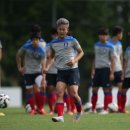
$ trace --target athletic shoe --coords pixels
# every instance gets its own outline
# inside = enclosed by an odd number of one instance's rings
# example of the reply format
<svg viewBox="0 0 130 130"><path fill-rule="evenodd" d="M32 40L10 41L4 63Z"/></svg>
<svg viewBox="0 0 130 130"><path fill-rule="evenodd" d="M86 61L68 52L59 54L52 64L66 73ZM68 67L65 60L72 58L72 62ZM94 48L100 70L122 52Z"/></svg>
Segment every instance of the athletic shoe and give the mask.
<svg viewBox="0 0 130 130"><path fill-rule="evenodd" d="M120 114L121 113L129 114L130 112L128 110L124 109L125 110L120 110Z"/></svg>
<svg viewBox="0 0 130 130"><path fill-rule="evenodd" d="M32 110L28 113L31 115L36 115L37 114L36 110Z"/></svg>
<svg viewBox="0 0 130 130"><path fill-rule="evenodd" d="M78 112L73 119L73 122L75 122L79 121L83 113L84 112Z"/></svg>
<svg viewBox="0 0 130 130"><path fill-rule="evenodd" d="M54 111L50 111L49 114L49 115L53 115L54 113Z"/></svg>
<svg viewBox="0 0 130 130"><path fill-rule="evenodd" d="M46 109L39 109L38 112L38 114L44 115L48 113L44 110Z"/></svg>
<svg viewBox="0 0 130 130"><path fill-rule="evenodd" d="M102 111L98 114L105 115L109 113L107 110L106 110Z"/></svg>
<svg viewBox="0 0 130 130"><path fill-rule="evenodd" d="M5 116L5 114L1 112L0 111L0 116Z"/></svg>
<svg viewBox="0 0 130 130"><path fill-rule="evenodd" d="M52 121L55 122L64 122L64 117L63 116L59 116L57 117L52 117Z"/></svg>
<svg viewBox="0 0 130 130"><path fill-rule="evenodd" d="M73 115L73 112L69 111L66 113L69 115Z"/></svg>
<svg viewBox="0 0 130 130"><path fill-rule="evenodd" d="M98 112L95 110L90 109L90 110L84 113L89 114L96 114Z"/></svg>

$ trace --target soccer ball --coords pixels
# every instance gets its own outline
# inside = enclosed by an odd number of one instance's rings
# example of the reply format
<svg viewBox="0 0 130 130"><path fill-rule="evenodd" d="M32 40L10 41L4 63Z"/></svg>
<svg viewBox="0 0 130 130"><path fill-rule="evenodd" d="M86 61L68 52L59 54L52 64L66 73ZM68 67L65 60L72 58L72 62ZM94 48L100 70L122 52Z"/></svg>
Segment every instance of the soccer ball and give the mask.
<svg viewBox="0 0 130 130"><path fill-rule="evenodd" d="M83 107L84 112L89 112L91 109L92 108L92 104L89 102L87 102Z"/></svg>
<svg viewBox="0 0 130 130"><path fill-rule="evenodd" d="M30 104L27 104L25 107L27 113L30 113L32 109L31 108Z"/></svg>
<svg viewBox="0 0 130 130"><path fill-rule="evenodd" d="M96 111L99 113L103 111L104 109L104 105L99 103L97 103L96 106Z"/></svg>
<svg viewBox="0 0 130 130"><path fill-rule="evenodd" d="M116 103L110 103L109 105L108 103L108 108L110 113L118 112L118 107Z"/></svg>
<svg viewBox="0 0 130 130"><path fill-rule="evenodd" d="M0 108L7 108L9 105L10 101L10 97L8 95L4 94L0 94Z"/></svg>

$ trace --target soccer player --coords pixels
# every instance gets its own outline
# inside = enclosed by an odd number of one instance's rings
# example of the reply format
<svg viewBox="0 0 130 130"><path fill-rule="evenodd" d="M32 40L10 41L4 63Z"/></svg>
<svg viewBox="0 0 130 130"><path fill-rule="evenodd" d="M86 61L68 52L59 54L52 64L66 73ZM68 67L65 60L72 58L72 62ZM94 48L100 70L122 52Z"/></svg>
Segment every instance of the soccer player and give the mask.
<svg viewBox="0 0 130 130"><path fill-rule="evenodd" d="M92 76L94 77L93 81L91 103L92 101L92 113L96 113L96 105L98 98L98 91L99 87L102 87L104 92L104 111L100 114L108 114L108 104L112 102L112 98L111 87L110 80L113 80L114 78L114 56L115 58L114 49L113 47L108 41L109 32L107 28L100 28L98 33L99 41L95 44L94 49L95 57L93 66L92 71Z"/></svg>
<svg viewBox="0 0 130 130"><path fill-rule="evenodd" d="M24 80L26 88L26 94L27 104L30 104L32 110L31 110L30 114L33 115L37 113L37 112L40 114L44 114L44 110L43 108L44 102L45 88L46 84L45 75L43 70L45 70L46 60L46 54L45 49L41 43L40 45L40 42L41 34L36 32L37 33L32 33L30 37L31 41L32 42L25 43L18 51L16 57L18 70L24 75ZM35 104L34 90L33 86L36 85L39 87L38 97L37 95L38 100L37 105L37 111L36 113ZM38 83L37 81L39 78L40 82ZM24 57L24 61L23 59L22 57ZM22 64L23 63L25 64Z"/></svg>
<svg viewBox="0 0 130 130"><path fill-rule="evenodd" d="M115 64L114 75L114 79L113 83L116 84L117 84L118 88L117 98L118 110L119 112L121 108L121 96L122 80L123 80L122 77L122 68L123 60L122 51L123 53L122 48L122 44L120 40L122 40L123 35L123 31L122 27L118 26L115 26L113 29L112 33L112 37L109 41L113 46L114 47L115 55Z"/></svg>
<svg viewBox="0 0 130 130"><path fill-rule="evenodd" d="M130 87L130 46L126 48L124 59L124 66L123 64L124 68L123 66L124 75L124 79L122 89L121 103L121 107L120 112L125 113L129 113L129 111L125 109L126 99L127 101L126 96L127 91Z"/></svg>
<svg viewBox="0 0 130 130"><path fill-rule="evenodd" d="M2 58L2 45L0 40L0 62ZM5 116L5 114L4 113L0 112L0 116ZM2 67L0 66L0 67ZM1 68L0 69L1 69ZM1 71L1 70L0 70ZM1 76L1 75L0 75Z"/></svg>
<svg viewBox="0 0 130 130"><path fill-rule="evenodd" d="M33 85L35 100L36 106L39 106L40 102L39 99L40 101L40 97L39 94L40 96L39 88L36 84ZM36 34L36 33L40 35L41 37L41 32L42 34L41 29L41 27L37 24L33 24L35 25L32 25L30 33L30 35ZM46 47L46 43L44 39L42 38L40 38L40 47L41 45L44 49ZM46 98L46 91L45 93L46 90L43 91L45 92L42 92L43 101L45 104ZM25 42L25 44L29 44L33 42L31 41L33 40L29 39ZM37 84L40 84L41 80L40 82L41 78L39 78L41 77L37 78L36 82L37 80ZM41 114L46 114L45 108L44 110L43 108Z"/></svg>
<svg viewBox="0 0 130 130"><path fill-rule="evenodd" d="M54 106L56 101L56 94L55 90L56 86L57 72L57 68L55 66L55 62L54 58L53 60L50 59L50 51L48 46L47 52L47 56L48 60L46 61L50 61L51 60L51 62L48 70L46 76L47 85L48 97L48 103L50 110L49 114L53 115L51 114L53 114L55 110ZM56 39L58 36L56 28L53 28L51 31L51 35L52 39ZM49 46L49 43L46 45Z"/></svg>
<svg viewBox="0 0 130 130"><path fill-rule="evenodd" d="M52 121L57 122L64 122L63 112L64 110L64 104L63 97L66 87L68 88L69 95L70 94L73 98L77 109L77 113L75 117L74 116L74 121L75 121L79 120L82 113L82 106L81 99L78 94L78 90L80 77L78 67L78 62L82 57L84 53L80 45L76 39L71 36L67 36L67 35L69 28L69 22L68 20L64 18L61 18L56 21L57 26L58 38L51 41L50 45L51 53L51 57L54 57L55 55L56 66L58 70L57 82L56 86L57 100L56 105L56 109L58 116L56 117L52 117Z"/></svg>

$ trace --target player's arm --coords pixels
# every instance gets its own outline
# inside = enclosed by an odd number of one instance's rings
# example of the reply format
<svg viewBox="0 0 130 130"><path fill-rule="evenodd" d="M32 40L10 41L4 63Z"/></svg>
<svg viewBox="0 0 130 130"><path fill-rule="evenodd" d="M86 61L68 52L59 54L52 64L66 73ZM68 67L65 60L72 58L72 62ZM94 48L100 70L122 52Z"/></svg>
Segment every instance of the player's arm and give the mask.
<svg viewBox="0 0 130 130"><path fill-rule="evenodd" d="M52 49L48 49L47 51L47 55L46 68L47 72L50 67L54 62L55 53L54 52Z"/></svg>
<svg viewBox="0 0 130 130"><path fill-rule="evenodd" d="M77 48L77 55L73 58L71 58L69 62L66 64L69 66L71 66L78 62L82 57L83 57L84 53L82 49L83 48Z"/></svg>
<svg viewBox="0 0 130 130"><path fill-rule="evenodd" d="M22 73L23 75L25 71L25 69L23 66L22 68L22 55L19 50L16 55L16 59L18 71Z"/></svg>
<svg viewBox="0 0 130 130"><path fill-rule="evenodd" d="M114 54L111 58L111 62L110 71L110 80L113 80L114 79L114 75L115 65L115 58Z"/></svg>
<svg viewBox="0 0 130 130"><path fill-rule="evenodd" d="M46 57L44 57L42 61L42 80L41 84L43 84L43 86L46 86L46 60L47 62Z"/></svg>

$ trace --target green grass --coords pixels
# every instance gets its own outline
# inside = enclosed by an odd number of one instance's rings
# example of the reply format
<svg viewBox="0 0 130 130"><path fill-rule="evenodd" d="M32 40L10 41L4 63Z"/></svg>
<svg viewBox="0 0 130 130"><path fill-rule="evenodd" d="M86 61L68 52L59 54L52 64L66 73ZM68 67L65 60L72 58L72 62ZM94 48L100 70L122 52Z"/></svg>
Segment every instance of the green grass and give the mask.
<svg viewBox="0 0 130 130"><path fill-rule="evenodd" d="M49 115L41 115L31 116L26 113L25 112L24 108L9 108L5 109L1 109L0 112L3 112L7 115L3 117L0 117L0 130L129 130L130 128L130 114L111 114L105 115L93 114L84 114L79 122L73 123L72 120L72 116L65 115L65 122L63 123L55 123L51 121L51 116Z"/></svg>

